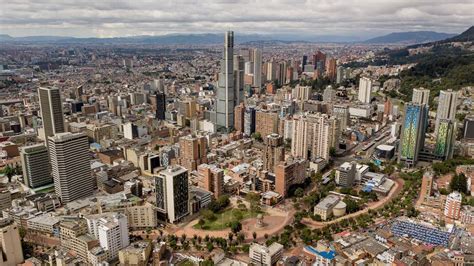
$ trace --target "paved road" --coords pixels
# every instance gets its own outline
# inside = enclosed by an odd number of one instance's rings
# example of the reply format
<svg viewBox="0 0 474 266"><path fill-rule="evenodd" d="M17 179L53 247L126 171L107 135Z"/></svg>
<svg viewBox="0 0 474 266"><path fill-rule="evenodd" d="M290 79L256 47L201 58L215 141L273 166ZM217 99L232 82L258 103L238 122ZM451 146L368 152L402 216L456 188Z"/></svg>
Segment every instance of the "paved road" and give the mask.
<svg viewBox="0 0 474 266"><path fill-rule="evenodd" d="M325 222L318 222L313 220L309 218L303 218L302 223L307 225L313 228L321 228L327 225L333 224L345 219L350 218L354 218L368 212L370 210L378 209L382 207L392 199L396 197L402 190L404 182L402 178L396 178L395 186L386 197L379 201L371 203L365 208L357 212L343 216L333 220Z"/></svg>

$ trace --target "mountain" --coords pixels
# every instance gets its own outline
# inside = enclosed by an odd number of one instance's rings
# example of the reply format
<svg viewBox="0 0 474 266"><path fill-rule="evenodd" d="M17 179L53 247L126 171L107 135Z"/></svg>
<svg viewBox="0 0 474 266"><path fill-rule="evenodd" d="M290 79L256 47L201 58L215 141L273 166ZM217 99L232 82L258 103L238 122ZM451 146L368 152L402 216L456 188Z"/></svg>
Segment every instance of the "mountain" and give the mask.
<svg viewBox="0 0 474 266"><path fill-rule="evenodd" d="M222 44L224 40L223 33L216 34L212 33L204 33L202 34L172 34L156 36L138 36L124 37L102 38L91 37L87 38L56 36L39 36L17 37L12 37L8 35L0 35L0 41L10 43L30 43L53 44L144 44L167 45L177 44L178 45L191 45L196 44L200 45L213 44ZM265 34L235 34L235 42L241 44L260 44L264 45L277 44L284 44L298 42L359 42L362 40L359 37L349 36L315 35L285 35L277 34L273 35Z"/></svg>
<svg viewBox="0 0 474 266"><path fill-rule="evenodd" d="M377 37L366 40L364 43L371 44L413 44L430 42L442 40L456 36L454 35L456 34L441 33L430 31L416 31L412 32L399 32L391 33L387 35Z"/></svg>
<svg viewBox="0 0 474 266"><path fill-rule="evenodd" d="M0 41L5 41L13 39L14 38L9 35L5 34L0 34Z"/></svg>
<svg viewBox="0 0 474 266"><path fill-rule="evenodd" d="M459 42L474 41L474 26L471 26L470 28L458 35L453 37L446 40L448 42Z"/></svg>

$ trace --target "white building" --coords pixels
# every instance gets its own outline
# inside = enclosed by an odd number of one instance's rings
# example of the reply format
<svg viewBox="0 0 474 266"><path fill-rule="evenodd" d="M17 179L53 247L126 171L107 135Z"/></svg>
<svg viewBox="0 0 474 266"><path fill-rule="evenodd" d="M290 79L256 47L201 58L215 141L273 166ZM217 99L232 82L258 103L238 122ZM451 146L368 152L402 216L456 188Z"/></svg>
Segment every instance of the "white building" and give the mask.
<svg viewBox="0 0 474 266"><path fill-rule="evenodd" d="M268 247L261 245L257 243L252 243L249 250L249 256L252 264L262 266L271 266L277 263L281 259L283 252L283 245L275 242Z"/></svg>
<svg viewBox="0 0 474 266"><path fill-rule="evenodd" d="M91 172L89 149L88 137L82 133L60 133L48 138L50 159L53 179L56 193L63 203L69 202L92 195L94 189L93 178Z"/></svg>
<svg viewBox="0 0 474 266"><path fill-rule="evenodd" d="M128 223L127 218L124 214L111 212L110 213L106 213L87 216L85 218L87 222L88 228L89 233L99 240L100 245L103 249L107 251L107 261L109 261L117 258L119 250L123 249L129 245Z"/></svg>
<svg viewBox="0 0 474 266"><path fill-rule="evenodd" d="M366 77L361 77L359 83L359 87L358 100L362 103L370 103L371 98L372 86L372 82L370 78Z"/></svg>
<svg viewBox="0 0 474 266"><path fill-rule="evenodd" d="M438 109L436 110L436 114L435 135L437 134L440 122L443 119L447 119L451 121L455 121L455 117L457 106L458 93L451 90L447 90L447 91L442 90L440 93L438 105Z"/></svg>
<svg viewBox="0 0 474 266"><path fill-rule="evenodd" d="M424 104L428 105L429 103L429 99L430 91L421 87L422 88L417 88L413 89L412 102L415 104Z"/></svg>

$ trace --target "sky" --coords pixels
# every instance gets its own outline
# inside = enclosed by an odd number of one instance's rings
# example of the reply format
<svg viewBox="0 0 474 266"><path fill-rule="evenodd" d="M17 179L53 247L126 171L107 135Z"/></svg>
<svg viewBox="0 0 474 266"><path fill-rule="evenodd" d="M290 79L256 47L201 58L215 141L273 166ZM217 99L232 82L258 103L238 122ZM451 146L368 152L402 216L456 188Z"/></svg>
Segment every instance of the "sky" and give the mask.
<svg viewBox="0 0 474 266"><path fill-rule="evenodd" d="M376 0L134 0L0 0L0 33L15 36L35 36L39 35L87 37L110 37L148 35L161 35L175 33L218 33L228 30L233 30L237 33L248 34L332 36L349 36L372 37L393 32L426 30L451 33L460 33L472 25L474 21L474 0L400 0L396 1Z"/></svg>

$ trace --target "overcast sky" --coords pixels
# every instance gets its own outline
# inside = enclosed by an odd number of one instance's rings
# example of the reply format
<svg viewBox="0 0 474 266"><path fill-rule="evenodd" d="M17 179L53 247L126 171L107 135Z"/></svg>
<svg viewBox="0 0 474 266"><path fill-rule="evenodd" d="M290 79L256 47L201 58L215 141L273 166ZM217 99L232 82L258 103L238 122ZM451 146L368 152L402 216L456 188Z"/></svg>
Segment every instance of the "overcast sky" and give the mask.
<svg viewBox="0 0 474 266"><path fill-rule="evenodd" d="M171 33L216 33L231 29L237 33L323 35L356 36L371 37L396 31L435 30L439 32L460 33L474 23L474 0L400 0L396 1L376 0L134 0L122 1L116 0L0 0L0 33L16 36L47 35L90 37L107 37L145 35L161 35Z"/></svg>

